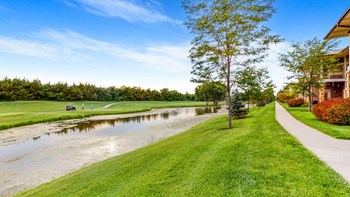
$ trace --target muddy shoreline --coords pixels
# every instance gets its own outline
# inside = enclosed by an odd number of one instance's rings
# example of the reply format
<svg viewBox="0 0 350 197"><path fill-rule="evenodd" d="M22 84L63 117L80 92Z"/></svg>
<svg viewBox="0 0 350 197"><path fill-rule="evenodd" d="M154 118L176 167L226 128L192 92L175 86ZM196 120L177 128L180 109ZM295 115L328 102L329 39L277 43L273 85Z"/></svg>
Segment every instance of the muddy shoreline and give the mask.
<svg viewBox="0 0 350 197"><path fill-rule="evenodd" d="M184 119L176 119L172 121L160 124L151 125L144 129L135 131L122 136L88 138L83 140L78 138L61 141L52 146L43 148L39 151L34 152L24 153L19 156L6 159L0 160L0 196L11 196L19 192L33 188L41 184L79 169L83 167L108 158L132 151L136 149L158 141L189 129L199 123L218 115L226 113L226 110L221 110L217 113L198 116L188 117ZM87 118L71 120L60 121L49 123L44 123L4 130L0 132L0 148L5 146L12 145L44 135L48 133L60 132L63 128L72 127L81 122L92 120L107 120L119 118L134 117L142 115L149 115L157 113L161 113L169 111L171 109L156 109L150 111L131 114L110 115L96 116ZM27 169L20 169L24 164Z"/></svg>

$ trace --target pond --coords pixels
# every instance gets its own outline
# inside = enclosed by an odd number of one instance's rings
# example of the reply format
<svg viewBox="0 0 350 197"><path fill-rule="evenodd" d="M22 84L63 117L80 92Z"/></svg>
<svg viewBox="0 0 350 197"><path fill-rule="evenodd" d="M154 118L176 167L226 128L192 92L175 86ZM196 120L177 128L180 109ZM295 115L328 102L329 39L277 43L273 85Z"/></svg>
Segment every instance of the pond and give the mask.
<svg viewBox="0 0 350 197"><path fill-rule="evenodd" d="M54 133L47 133L29 140L20 143L3 146L0 146L0 176L5 177L0 179L0 194L4 191L18 191L35 186L39 184L77 169L85 165L133 150L188 129L196 124L209 118L218 113L224 111L219 107L210 107L206 108L187 108L161 109L145 113L143 115L131 114L126 117L111 119L83 121ZM32 180L35 176L39 180Z"/></svg>
<svg viewBox="0 0 350 197"><path fill-rule="evenodd" d="M64 139L68 140L74 138L85 138L97 136L105 137L109 137L128 134L130 132L142 130L143 128L179 119L212 113L217 113L221 107L207 107L205 108L184 108L170 109L167 112L157 113L146 115L106 120L95 120L78 123L76 126L65 128L58 132L52 133L47 133L41 136L35 137L31 140L28 140L22 143L5 146L0 146L0 161L1 161L11 156L12 157L18 153L23 154L23 152L29 152L34 149L41 148L57 142Z"/></svg>

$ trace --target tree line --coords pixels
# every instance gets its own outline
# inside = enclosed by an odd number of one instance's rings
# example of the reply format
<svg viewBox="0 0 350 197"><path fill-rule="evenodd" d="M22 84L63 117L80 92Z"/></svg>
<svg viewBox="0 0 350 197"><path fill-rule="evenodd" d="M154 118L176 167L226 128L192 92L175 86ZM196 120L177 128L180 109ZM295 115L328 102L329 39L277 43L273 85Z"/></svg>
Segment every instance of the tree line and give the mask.
<svg viewBox="0 0 350 197"><path fill-rule="evenodd" d="M187 93L183 94L175 90L171 90L164 88L160 90L143 89L139 87L129 87L125 86L119 87L112 86L108 87L98 87L92 84L82 83L70 85L66 83L59 82L54 84L48 83L43 83L37 79L31 81L26 79L21 79L17 78L11 79L6 77L0 81L0 101L36 100L65 101L93 100L104 101L195 101L195 95Z"/></svg>

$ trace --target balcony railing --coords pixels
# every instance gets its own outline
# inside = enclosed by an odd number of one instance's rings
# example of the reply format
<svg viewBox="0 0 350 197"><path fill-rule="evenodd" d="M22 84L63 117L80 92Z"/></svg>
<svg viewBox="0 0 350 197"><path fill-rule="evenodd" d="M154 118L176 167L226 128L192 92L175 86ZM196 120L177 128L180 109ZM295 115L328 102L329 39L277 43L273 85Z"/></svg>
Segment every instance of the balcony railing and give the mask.
<svg viewBox="0 0 350 197"><path fill-rule="evenodd" d="M330 79L339 79L344 78L344 75L340 74L338 74L334 75L330 74Z"/></svg>

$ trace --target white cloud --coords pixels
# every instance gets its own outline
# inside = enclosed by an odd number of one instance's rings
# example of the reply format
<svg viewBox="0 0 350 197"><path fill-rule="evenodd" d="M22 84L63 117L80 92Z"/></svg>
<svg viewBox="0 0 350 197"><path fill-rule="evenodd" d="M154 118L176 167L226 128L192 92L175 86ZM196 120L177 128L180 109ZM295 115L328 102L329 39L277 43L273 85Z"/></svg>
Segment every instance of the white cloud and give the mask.
<svg viewBox="0 0 350 197"><path fill-rule="evenodd" d="M179 71L189 70L190 66L190 63L187 57L188 55L188 51L190 47L189 43L185 43L177 45L157 44L150 46L138 47L137 49L128 47L121 46L111 43L97 40L90 38L86 36L70 30L62 31L58 31L50 29L43 32L43 36L58 44L66 48L83 53L82 50L87 51L94 52L98 52L127 60L134 64L140 65L146 67L174 72ZM91 53L92 57L95 54Z"/></svg>
<svg viewBox="0 0 350 197"><path fill-rule="evenodd" d="M88 59L98 59L107 56L111 57L117 67L122 61L124 66L126 64L151 68L157 70L161 70L170 72L187 71L190 69L190 62L187 57L190 46L189 43L185 43L174 45L156 43L152 45L144 46L139 46L136 48L132 48L128 46L121 46L108 42L94 39L70 30L58 31L52 29L48 29L40 33L39 35L42 40L38 41L34 41L24 40L6 37L0 37L0 53L7 53L35 57L45 58L70 59L82 61Z"/></svg>
<svg viewBox="0 0 350 197"><path fill-rule="evenodd" d="M44 57L48 58L63 57L67 57L78 56L79 54L74 52L71 50L67 48L60 47L56 45L49 44L35 41L31 41L11 38L7 37L0 37L0 52L5 53L16 54L34 57Z"/></svg>
<svg viewBox="0 0 350 197"><path fill-rule="evenodd" d="M71 7L75 5L80 7L86 11L99 16L115 18L120 18L129 22L137 22L154 23L161 22L180 23L180 21L172 19L167 16L163 13L158 1L152 0L145 0L141 1L137 0L66 0L65 4Z"/></svg>
<svg viewBox="0 0 350 197"><path fill-rule="evenodd" d="M285 82L286 84L287 80L287 77L289 73L281 67L279 66L279 62L278 58L280 53L284 53L290 49L290 43L286 42L280 42L282 43L275 44L270 46L270 49L268 53L269 55L260 65L268 68L271 78L274 82L274 84L278 87L274 90L278 90L282 88Z"/></svg>

